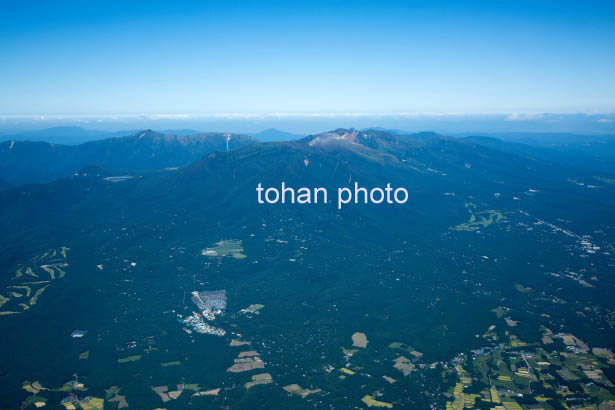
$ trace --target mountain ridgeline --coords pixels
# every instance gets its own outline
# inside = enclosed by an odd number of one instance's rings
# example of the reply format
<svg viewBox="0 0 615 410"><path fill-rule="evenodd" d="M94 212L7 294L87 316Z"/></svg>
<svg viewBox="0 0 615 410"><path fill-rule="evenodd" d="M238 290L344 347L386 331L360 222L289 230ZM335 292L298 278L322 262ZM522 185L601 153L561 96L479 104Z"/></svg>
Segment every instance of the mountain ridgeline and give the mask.
<svg viewBox="0 0 615 410"><path fill-rule="evenodd" d="M463 218L464 208L449 208L445 193L458 197L497 197L511 208L517 208L517 198L530 188L538 187L549 192L551 201L569 201L575 198L566 179L591 178L591 174L540 160L501 151L469 141L429 134L401 136L378 130L340 129L308 136L296 141L256 143L251 138L225 134L214 134L185 137L162 135L147 131L124 138L105 140L76 147L90 159L75 161L71 167L58 168L67 176L82 170L70 180L37 186L17 188L7 192L1 199L3 219L0 224L8 235L13 229L13 224L32 224L38 215L47 222L52 218L67 218L80 208L85 215L98 214L107 203L104 213L130 215L136 220L157 218L150 208L155 198L157 209L180 210L197 219L204 212L217 216L221 223L237 224L259 219L269 211L268 207L255 207L255 188L259 182L265 187L279 187L282 181L293 187L325 187L332 194L341 186L353 187L355 182L368 187L381 187L389 183L409 189L412 212L399 208L350 206L346 212L376 227L395 215L409 223L419 221L450 226L456 219ZM108 170L153 170L181 164L189 164L176 170L145 173L140 177L116 185L102 179L116 174ZM332 202L323 208L312 206L301 210L305 218L335 220L336 209ZM58 155L56 161L61 162L66 148L61 146L60 153L48 154L58 146L44 146L46 155ZM591 195L598 196L611 195L610 190L596 190ZM40 213L39 203L47 203L47 212ZM86 227L90 222L86 216L81 224ZM102 166L83 168L92 162ZM51 200L60 194L64 201Z"/></svg>
<svg viewBox="0 0 615 410"><path fill-rule="evenodd" d="M95 165L117 173L141 172L186 166L213 152L226 152L265 141L269 143L288 144L296 148L302 147L339 156L350 153L388 163L437 171L439 166L448 167L452 163L466 167L465 160L488 149L494 159L490 166L499 167L503 162L498 159L498 155L513 155L525 168L550 163L558 167L584 169L607 175L615 162L611 139L605 138L578 147L529 145L487 137L473 137L459 138L445 137L434 132L407 133L377 129L361 130L339 129L334 131L304 137L275 130L266 130L253 136L227 133L200 133L190 134L191 130L178 130L171 133L163 133L147 130L135 132L128 136L107 138L75 145L56 144L51 142L14 139L0 142L0 190L31 183L44 183L73 175L84 167ZM56 134L64 129L53 129ZM438 162L446 159L447 164Z"/></svg>
<svg viewBox="0 0 615 410"><path fill-rule="evenodd" d="M255 143L256 139L244 135L224 133L205 133L186 136L156 133L150 130L145 130L123 137L116 137L70 146L37 141L7 141L0 143L0 179L13 186L30 183L44 183L60 178L71 176L85 166L96 165L121 172L162 169L169 167L180 167L195 161L214 151L227 151Z"/></svg>

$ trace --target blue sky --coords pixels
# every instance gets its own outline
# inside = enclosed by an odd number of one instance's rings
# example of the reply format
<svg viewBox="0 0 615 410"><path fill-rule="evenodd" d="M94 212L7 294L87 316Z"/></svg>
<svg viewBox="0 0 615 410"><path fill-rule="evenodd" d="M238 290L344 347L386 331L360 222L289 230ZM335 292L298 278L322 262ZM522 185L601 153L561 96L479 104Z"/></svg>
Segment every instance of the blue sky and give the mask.
<svg viewBox="0 0 615 410"><path fill-rule="evenodd" d="M23 1L1 1L3 19L0 29L0 115L50 115L181 114L348 113L373 114L426 113L613 113L615 109L615 1L486 1L482 2L424 1L323 2L145 1L141 2L53 1Z"/></svg>

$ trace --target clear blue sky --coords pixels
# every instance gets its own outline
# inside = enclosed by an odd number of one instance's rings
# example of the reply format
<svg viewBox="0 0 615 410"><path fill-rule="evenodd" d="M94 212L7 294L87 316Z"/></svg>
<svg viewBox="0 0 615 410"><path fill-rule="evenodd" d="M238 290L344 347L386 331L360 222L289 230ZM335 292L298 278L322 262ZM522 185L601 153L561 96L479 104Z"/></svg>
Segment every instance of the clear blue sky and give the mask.
<svg viewBox="0 0 615 410"><path fill-rule="evenodd" d="M1 1L3 19L0 28L0 114L104 114L319 113L408 113L610 112L615 112L615 1L500 1L466 2L444 1L303 2L167 1L9 1Z"/></svg>

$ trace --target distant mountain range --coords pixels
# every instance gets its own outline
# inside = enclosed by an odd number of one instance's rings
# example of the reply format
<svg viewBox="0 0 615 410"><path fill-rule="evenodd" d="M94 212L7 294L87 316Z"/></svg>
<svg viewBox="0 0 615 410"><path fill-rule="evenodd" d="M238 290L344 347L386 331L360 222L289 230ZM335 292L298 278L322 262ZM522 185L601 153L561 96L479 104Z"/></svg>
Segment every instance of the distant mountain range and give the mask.
<svg viewBox="0 0 615 410"><path fill-rule="evenodd" d="M530 157L600 173L614 174L615 170L615 135L591 136L572 134L550 134L517 133L513 134L493 134L496 136L472 136L464 137L463 140L507 152L523 156Z"/></svg>
<svg viewBox="0 0 615 410"><path fill-rule="evenodd" d="M39 141L65 145L77 145L82 143L114 137L119 137L136 133L140 130L103 131L87 129L75 126L59 126L39 130L12 132L0 132L0 141ZM283 131L274 128L270 128L259 132L245 134L264 142L296 140L305 136L304 134L296 134ZM162 129L159 133L183 136L202 134L202 132L194 129Z"/></svg>
<svg viewBox="0 0 615 410"><path fill-rule="evenodd" d="M91 141L99 140L107 138L124 136L136 133L140 130L103 131L93 130L75 126L59 126L38 130L14 132L0 132L0 141L7 141L11 140L18 141L41 141L55 144L70 145L76 145ZM202 132L191 129L166 129L161 131L161 133L185 136L198 134Z"/></svg>
<svg viewBox="0 0 615 410"><path fill-rule="evenodd" d="M7 141L0 143L0 179L11 185L19 185L29 183L42 183L69 176L88 165L99 165L103 167L120 171L151 170L188 165L213 151L227 151L258 142L251 137L237 134L206 133L187 136L157 133L150 130L145 130L123 137L114 137L71 146L45 142L21 141Z"/></svg>
<svg viewBox="0 0 615 410"><path fill-rule="evenodd" d="M446 193L460 197L479 197L486 201L496 193L506 206L515 209L516 198L531 188L538 187L550 193L543 195L553 201L569 201L574 197L569 179L579 179L598 184L589 172L537 158L493 148L483 140L454 138L422 133L402 136L379 130L338 129L333 131L308 136L296 141L259 143L251 137L231 134L203 134L187 137L161 134L148 130L127 137L110 139L70 147L39 143L3 143L0 147L0 175L14 185L36 179L40 181L71 175L88 164L98 164L107 168L124 171L154 169L186 165L173 172L151 172L139 174L143 177L111 185L102 178L113 174L101 168L91 168L71 178L49 184L9 189L1 198L4 228L10 232L14 223L27 225L39 203L48 203L54 218L70 218L76 207L80 209L80 214L120 212L137 220L156 218L147 208L155 201L157 207L185 213L185 217L197 220L206 214L229 226L238 227L251 221L260 221L270 207L255 207L255 186L260 182L265 186L278 186L283 181L292 186L325 187L333 194L338 186L352 186L356 180L363 186L381 186L387 183L407 188L411 195L413 214L403 215L403 209L355 207L348 211L374 229L394 217L407 223L446 224L465 218L463 209L449 210L444 199ZM315 207L302 208L302 218L316 225L318 220L335 221L336 208L328 205L325 210ZM59 192L64 199L58 203L49 200Z"/></svg>
<svg viewBox="0 0 615 410"><path fill-rule="evenodd" d="M502 135L506 140L489 136L445 137L437 133L427 131L416 133L378 128L350 131L346 134L343 129L306 137L273 129L247 135L218 133L199 133L191 129L169 130L173 132L136 131L127 136L116 136L74 145L59 144L42 141L24 141L19 138L70 140L82 138L99 138L108 134L76 127L58 127L29 133L20 134L15 138L0 143L0 190L29 183L43 183L71 175L88 165L96 165L119 172L143 171L185 166L215 151L222 152L261 142L296 141L299 145L308 143L315 149L335 152L342 145L358 154L383 161L399 161L401 156L406 164L436 168L429 157L437 154L436 144L457 142L463 145L451 145L460 147L469 145L487 147L502 153L512 154L525 159L536 160L608 175L612 175L615 165L615 136L587 136L568 134L526 134ZM459 160L472 153L476 150L467 152L459 152Z"/></svg>
<svg viewBox="0 0 615 410"><path fill-rule="evenodd" d="M274 128L270 128L257 133L250 133L251 136L259 140L264 142L283 141L290 141L299 139L305 136L305 135L289 133Z"/></svg>
<svg viewBox="0 0 615 410"><path fill-rule="evenodd" d="M32 131L26 131L13 133L9 133L0 136L0 141L14 140L15 141L42 141L57 144L70 145L74 145L90 141L102 139L117 136L127 135L132 132L126 131L112 132L92 130L71 126L64 126L62 127L55 127Z"/></svg>

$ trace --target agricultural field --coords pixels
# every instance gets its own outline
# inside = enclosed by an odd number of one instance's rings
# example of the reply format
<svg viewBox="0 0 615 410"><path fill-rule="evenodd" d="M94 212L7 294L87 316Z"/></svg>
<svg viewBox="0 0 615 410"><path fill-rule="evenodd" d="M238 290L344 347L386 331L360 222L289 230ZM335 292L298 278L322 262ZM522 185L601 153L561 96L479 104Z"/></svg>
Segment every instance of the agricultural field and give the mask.
<svg viewBox="0 0 615 410"><path fill-rule="evenodd" d="M242 259L246 258L246 255L242 253L244 251L241 240L232 239L230 240L223 240L216 243L214 247L207 248L202 250L201 254L205 256L212 257L231 257L237 259Z"/></svg>

